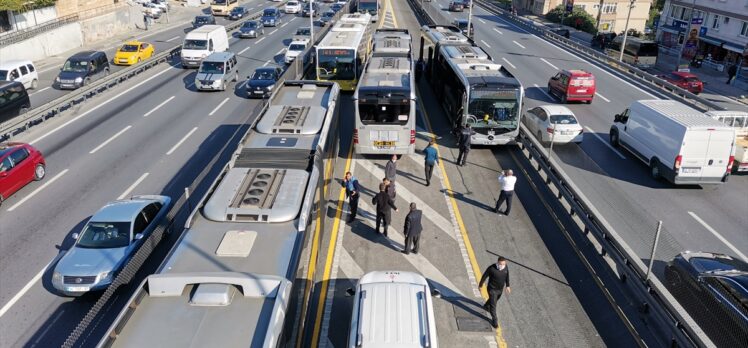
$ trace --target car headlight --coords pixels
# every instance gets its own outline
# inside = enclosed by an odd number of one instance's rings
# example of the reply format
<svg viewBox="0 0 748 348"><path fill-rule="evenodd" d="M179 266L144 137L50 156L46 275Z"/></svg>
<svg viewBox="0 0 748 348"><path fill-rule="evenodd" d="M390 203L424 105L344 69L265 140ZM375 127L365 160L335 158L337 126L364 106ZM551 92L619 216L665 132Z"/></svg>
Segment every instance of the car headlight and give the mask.
<svg viewBox="0 0 748 348"><path fill-rule="evenodd" d="M271 91L274 87L274 85L270 85L266 87L266 89L267 91Z"/></svg>
<svg viewBox="0 0 748 348"><path fill-rule="evenodd" d="M83 78L81 77L76 77L75 80L76 83L81 83L83 80Z"/></svg>
<svg viewBox="0 0 748 348"><path fill-rule="evenodd" d="M61 273L60 273L56 271L54 273L53 271L52 281L55 282L60 282L62 281L62 277Z"/></svg>
<svg viewBox="0 0 748 348"><path fill-rule="evenodd" d="M112 273L113 272L106 271L99 273L98 278L99 282L111 281Z"/></svg>
<svg viewBox="0 0 748 348"><path fill-rule="evenodd" d="M55 82L59 83L60 81L60 80L59 76L55 78Z"/></svg>

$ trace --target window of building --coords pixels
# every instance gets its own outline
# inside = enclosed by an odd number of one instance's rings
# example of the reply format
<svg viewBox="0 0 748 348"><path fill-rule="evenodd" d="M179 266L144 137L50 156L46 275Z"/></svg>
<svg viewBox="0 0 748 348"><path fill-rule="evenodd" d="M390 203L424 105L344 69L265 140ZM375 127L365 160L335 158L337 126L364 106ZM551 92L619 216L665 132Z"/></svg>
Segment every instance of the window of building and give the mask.
<svg viewBox="0 0 748 348"><path fill-rule="evenodd" d="M608 13L616 13L617 7L617 3L604 3L603 6L602 12L607 14Z"/></svg>
<svg viewBox="0 0 748 348"><path fill-rule="evenodd" d="M748 37L748 22L744 21L743 20L741 29L740 34L740 36Z"/></svg>
<svg viewBox="0 0 748 348"><path fill-rule="evenodd" d="M730 18L728 17L724 17L724 24L729 24L729 22Z"/></svg>
<svg viewBox="0 0 748 348"><path fill-rule="evenodd" d="M713 15L711 28L715 30L719 30L720 24L720 16L715 14L716 15Z"/></svg>

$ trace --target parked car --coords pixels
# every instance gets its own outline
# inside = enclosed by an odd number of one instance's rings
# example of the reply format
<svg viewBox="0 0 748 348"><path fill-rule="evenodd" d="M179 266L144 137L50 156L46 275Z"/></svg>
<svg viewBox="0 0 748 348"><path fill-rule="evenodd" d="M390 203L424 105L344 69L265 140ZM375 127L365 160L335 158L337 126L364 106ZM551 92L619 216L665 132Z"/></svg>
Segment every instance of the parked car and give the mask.
<svg viewBox="0 0 748 348"><path fill-rule="evenodd" d="M592 48L598 47L599 48L603 49L605 48L616 38L617 34L613 32L607 32L605 33L599 33L594 36L591 40L590 44ZM605 43L603 46L603 38Z"/></svg>
<svg viewBox="0 0 748 348"><path fill-rule="evenodd" d="M470 23L470 29L469 33L467 29L468 27L468 20L466 19L456 19L453 21L453 25L461 30L463 34L467 35L467 36L472 38L474 34L474 27L473 23Z"/></svg>
<svg viewBox="0 0 748 348"><path fill-rule="evenodd" d="M148 43L137 41L128 41L116 51L113 61L114 64L119 65L133 65L149 58L154 54L154 46Z"/></svg>
<svg viewBox="0 0 748 348"><path fill-rule="evenodd" d="M248 8L241 6L232 9L229 14L229 19L234 20L238 20L243 18L249 14L249 12Z"/></svg>
<svg viewBox="0 0 748 348"><path fill-rule="evenodd" d="M216 20L214 16L212 15L200 15L195 17L193 21L193 28L198 28L205 25L214 25L216 24Z"/></svg>
<svg viewBox="0 0 748 348"><path fill-rule="evenodd" d="M723 254L707 252L686 252L681 253L668 263L665 269L665 285L672 294L710 338L717 347L744 347L748 341L748 284L748 263L736 258Z"/></svg>
<svg viewBox="0 0 748 348"><path fill-rule="evenodd" d="M157 8L163 13L167 12L169 8L169 6L168 2L164 1L156 0L152 0L150 3L155 7Z"/></svg>
<svg viewBox="0 0 748 348"><path fill-rule="evenodd" d="M252 75L248 77L247 88L248 97L251 98L258 98L256 97L264 98L270 95L282 72L281 68L277 67L263 67L256 69Z"/></svg>
<svg viewBox="0 0 748 348"><path fill-rule="evenodd" d="M564 37L568 39L570 38L570 30L565 28L555 28L551 30L556 34Z"/></svg>
<svg viewBox="0 0 748 348"><path fill-rule="evenodd" d="M92 291L97 291L106 289L143 242L157 227L168 211L171 200L168 196L146 195L108 203L92 216L80 232L71 234L75 244L60 259L55 267L52 278L52 286L65 296L79 296Z"/></svg>
<svg viewBox="0 0 748 348"><path fill-rule="evenodd" d="M284 12L288 14L295 14L300 12L301 10L301 4L297 1L292 0L287 2L284 8Z"/></svg>
<svg viewBox="0 0 748 348"><path fill-rule="evenodd" d="M261 21L265 27L269 26L273 26L273 27L277 26L281 24L281 15L280 11L276 8L266 8L263 12L261 19Z"/></svg>
<svg viewBox="0 0 748 348"><path fill-rule="evenodd" d="M55 80L57 87L61 89L76 89L88 84L109 74L110 70L109 61L105 53L101 51L83 51L76 54L67 59Z"/></svg>
<svg viewBox="0 0 748 348"><path fill-rule="evenodd" d="M335 3L330 6L330 10L337 13L338 12L345 6L345 4Z"/></svg>
<svg viewBox="0 0 748 348"><path fill-rule="evenodd" d="M7 121L19 115L24 114L31 108L30 99L26 90L20 82L16 81L0 81L0 123Z"/></svg>
<svg viewBox="0 0 748 348"><path fill-rule="evenodd" d="M260 35L264 35L264 28L259 21L251 20L243 23L239 30L239 37L244 38L256 38Z"/></svg>
<svg viewBox="0 0 748 348"><path fill-rule="evenodd" d="M318 17L320 14L319 7L317 2L313 2L311 6L312 6L310 11L310 5L309 3L305 4L305 5L302 10L302 16L305 17L309 17L311 12L314 17Z"/></svg>
<svg viewBox="0 0 748 348"><path fill-rule="evenodd" d="M544 143L564 144L572 142L579 144L583 141L583 136L584 130L571 110L564 106L556 105L545 105L533 108L527 111L525 116L522 120L531 132L536 135L538 140Z"/></svg>
<svg viewBox="0 0 748 348"><path fill-rule="evenodd" d="M144 14L145 14L150 17L156 19L160 18L160 17L164 11L161 7L151 2L143 2L142 5L144 9L143 10Z"/></svg>
<svg viewBox="0 0 748 348"><path fill-rule="evenodd" d="M335 13L334 11L325 11L321 16L319 20L320 26L325 26L329 24L332 24Z"/></svg>
<svg viewBox="0 0 748 348"><path fill-rule="evenodd" d="M700 94L703 90L703 83L697 75L691 73L675 71L667 74L657 76L669 82L694 94Z"/></svg>
<svg viewBox="0 0 748 348"><path fill-rule="evenodd" d="M23 84L26 89L36 89L38 86L38 81L39 77L33 62L26 60L10 60L0 64L0 81L17 81Z"/></svg>
<svg viewBox="0 0 748 348"><path fill-rule="evenodd" d="M0 143L0 204L19 190L32 181L38 181L43 179L46 175L45 160L41 152L29 144L14 142Z"/></svg>
<svg viewBox="0 0 748 348"><path fill-rule="evenodd" d="M551 78L548 83L548 93L559 98L563 104L573 101L582 101L590 104L594 97L596 90L596 82L593 74L583 70L562 70Z"/></svg>
<svg viewBox="0 0 748 348"><path fill-rule="evenodd" d="M464 8L464 6L463 2L459 0L454 0L456 1L451 1L449 4L449 11L454 12L463 12Z"/></svg>

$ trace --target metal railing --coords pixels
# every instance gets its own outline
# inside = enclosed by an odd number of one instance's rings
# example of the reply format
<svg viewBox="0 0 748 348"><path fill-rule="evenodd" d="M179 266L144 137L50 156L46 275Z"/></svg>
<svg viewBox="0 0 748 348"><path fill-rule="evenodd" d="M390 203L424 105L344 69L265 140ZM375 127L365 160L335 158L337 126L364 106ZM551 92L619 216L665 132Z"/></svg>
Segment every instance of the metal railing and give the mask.
<svg viewBox="0 0 748 348"><path fill-rule="evenodd" d="M11 33L0 36L0 46L6 46L26 40L40 34L80 20L78 14L73 14L67 16L59 17L53 20L45 22L35 26L17 30Z"/></svg>

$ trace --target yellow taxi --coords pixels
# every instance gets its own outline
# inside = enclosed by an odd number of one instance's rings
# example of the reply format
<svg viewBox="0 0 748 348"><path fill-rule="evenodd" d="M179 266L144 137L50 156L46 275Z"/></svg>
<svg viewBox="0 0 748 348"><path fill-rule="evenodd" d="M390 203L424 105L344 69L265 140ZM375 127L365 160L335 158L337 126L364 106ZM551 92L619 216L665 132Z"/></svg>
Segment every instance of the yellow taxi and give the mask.
<svg viewBox="0 0 748 348"><path fill-rule="evenodd" d="M117 51L112 62L117 65L132 65L149 58L153 55L154 51L153 45L148 43L136 41L129 41L122 45Z"/></svg>

